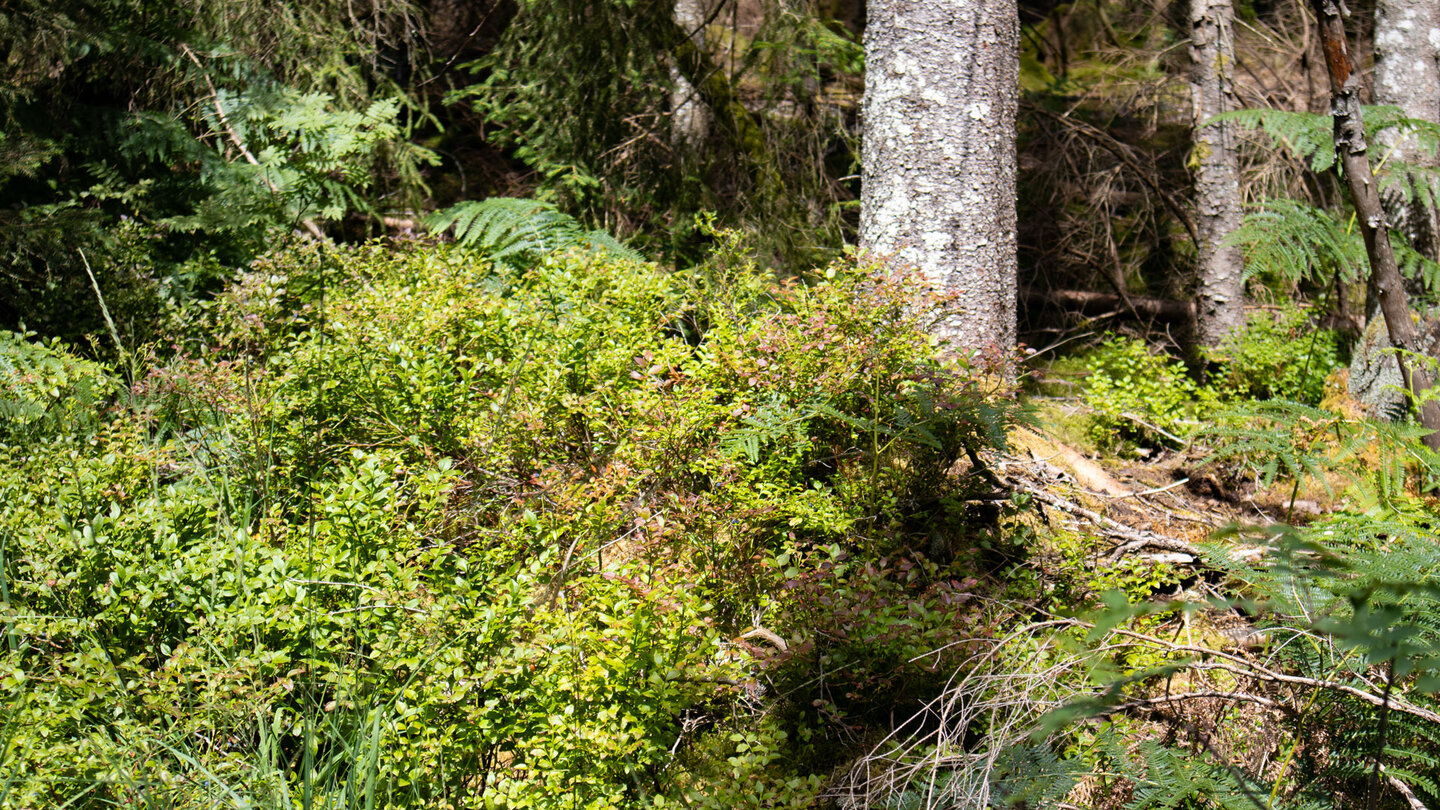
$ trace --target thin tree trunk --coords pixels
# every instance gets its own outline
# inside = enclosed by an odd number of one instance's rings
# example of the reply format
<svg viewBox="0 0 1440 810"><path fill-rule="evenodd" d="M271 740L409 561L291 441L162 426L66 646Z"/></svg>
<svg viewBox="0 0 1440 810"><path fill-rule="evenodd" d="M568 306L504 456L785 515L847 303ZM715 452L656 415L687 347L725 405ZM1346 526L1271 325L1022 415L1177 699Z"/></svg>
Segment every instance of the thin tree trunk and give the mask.
<svg viewBox="0 0 1440 810"><path fill-rule="evenodd" d="M920 269L935 290L954 299L938 331L957 352L987 351L1003 361L1014 346L1016 331L1016 111L1018 100L1018 12L1014 0L870 0L866 13L866 83L863 118L861 245L871 252Z"/></svg>
<svg viewBox="0 0 1440 810"><path fill-rule="evenodd" d="M1244 324L1243 253L1238 246L1225 244L1223 240L1240 227L1243 216L1239 165L1233 124L1210 122L1213 117L1235 108L1231 76L1235 60L1233 38L1233 8L1230 0L1191 0L1192 93L1194 104L1194 136L1197 161L1195 184L1198 265L1200 278L1198 332L1203 344L1217 346L1230 332Z"/></svg>
<svg viewBox="0 0 1440 810"><path fill-rule="evenodd" d="M730 73L715 63L704 49L698 46L690 36L691 32L677 23L673 25L669 43L678 77L693 88L716 126L711 132L718 130L731 140L736 148L750 155L756 165L764 165L769 158L764 134L756 118L741 102L729 80Z"/></svg>
<svg viewBox="0 0 1440 810"><path fill-rule="evenodd" d="M697 152L703 148L710 132L712 115L697 89L687 78L679 65L672 67L671 114L671 143L676 149L688 153ZM707 18L704 0L674 0L673 14L676 25L686 34L697 49L705 48L705 25Z"/></svg>
<svg viewBox="0 0 1440 810"><path fill-rule="evenodd" d="M1407 386L1418 398L1432 387L1432 378L1428 370L1402 353L1418 351L1418 340L1410 306L1393 253L1377 188L1371 173L1358 93L1360 81L1350 57L1338 0L1313 0L1331 85L1335 143L1346 181L1352 195L1370 263L1372 280L1392 345L1403 351L1396 357ZM1421 407L1420 422L1432 432L1425 437L1426 446L1440 450L1440 404L1432 400Z"/></svg>
<svg viewBox="0 0 1440 810"><path fill-rule="evenodd" d="M1440 6L1433 0L1377 0L1374 41L1374 79L1373 96L1375 104L1399 106L1408 117L1440 124ZM1437 222L1433 199L1436 190L1428 180L1411 173L1409 182L1412 198L1408 204L1399 199L1384 199L1391 219L1413 247L1432 258L1437 258ZM1376 139L1390 160L1398 160L1416 167L1433 168L1438 164L1433 150L1425 150L1415 137L1391 130L1376 133Z"/></svg>

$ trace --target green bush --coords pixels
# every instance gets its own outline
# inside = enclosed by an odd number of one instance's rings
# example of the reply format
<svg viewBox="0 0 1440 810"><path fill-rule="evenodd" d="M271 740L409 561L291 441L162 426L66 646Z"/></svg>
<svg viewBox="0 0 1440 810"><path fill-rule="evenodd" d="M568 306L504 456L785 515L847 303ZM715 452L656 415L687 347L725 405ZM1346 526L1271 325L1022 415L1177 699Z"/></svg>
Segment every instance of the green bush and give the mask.
<svg viewBox="0 0 1440 810"><path fill-rule="evenodd" d="M1179 444L1188 424L1213 403L1213 396L1190 379L1183 363L1162 354L1154 354L1143 341L1112 335L1087 356L1084 399L1094 412L1092 438L1103 446L1112 447L1128 442Z"/></svg>
<svg viewBox="0 0 1440 810"><path fill-rule="evenodd" d="M1325 379L1332 370L1340 366L1338 336L1333 330L1316 328L1309 312L1292 304L1286 304L1277 309L1257 311L1248 316L1245 326L1233 333L1209 355L1213 370L1211 385L1222 398L1231 400L1248 399L1286 399L1317 406L1323 397Z"/></svg>
<svg viewBox="0 0 1440 810"><path fill-rule="evenodd" d="M414 205L424 191L421 172L436 156L407 141L424 110L395 79L423 61L420 8L400 0L358 14L352 4L320 0L296 4L119 0L98 6L88 0L22 1L6 5L0 25L0 46L10 65L0 82L0 325L78 340L106 329L89 280L93 270L119 330L131 346L152 340L161 298L214 293L218 265L226 277L309 220L334 223L356 212Z"/></svg>
<svg viewBox="0 0 1440 810"><path fill-rule="evenodd" d="M896 665L947 634L952 594L978 558L925 561L909 550L943 530L962 548L980 530L967 522L963 494L979 484L949 474L957 459L1000 442L1016 408L1000 386L935 353L913 299L914 279L841 264L815 284L778 284L733 253L718 256L700 283L611 255L546 256L530 268L494 266L458 247L309 246L264 257L217 299L179 312L177 356L143 359L125 401L69 393L92 367L55 349L23 345L56 382L24 389L54 417L44 434L20 432L0 452L1 690L7 703L0 806L207 805L611 807L808 805L868 714L851 699L848 716L796 709L826 698L810 684L843 656L847 682L905 690L905 679L937 676ZM759 621L796 647L777 657L737 638ZM818 616L825 632L864 640L847 650L809 643ZM891 553L874 575L824 564ZM773 676L801 687L756 702ZM875 633L877 616L918 633Z"/></svg>

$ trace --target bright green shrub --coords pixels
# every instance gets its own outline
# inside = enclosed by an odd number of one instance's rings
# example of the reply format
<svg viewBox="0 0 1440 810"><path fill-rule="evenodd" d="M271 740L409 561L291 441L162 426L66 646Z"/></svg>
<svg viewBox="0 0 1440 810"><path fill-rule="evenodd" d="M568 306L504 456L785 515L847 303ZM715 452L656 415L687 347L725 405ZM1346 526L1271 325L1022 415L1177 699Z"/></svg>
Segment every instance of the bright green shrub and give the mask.
<svg viewBox="0 0 1440 810"><path fill-rule="evenodd" d="M1084 399L1094 412L1093 438L1102 445L1139 441L1175 444L1186 429L1185 424L1210 404L1211 396L1190 379L1183 363L1161 354L1155 354L1141 341L1112 335L1088 356L1086 366L1089 373L1084 382Z"/></svg>
<svg viewBox="0 0 1440 810"><path fill-rule="evenodd" d="M1263 310L1252 313L1243 327L1230 335L1209 357L1213 367L1211 386L1224 399L1286 399L1318 406L1324 394L1324 380L1331 371L1340 365L1338 337L1334 330L1316 328L1308 311L1286 303L1277 310Z"/></svg>

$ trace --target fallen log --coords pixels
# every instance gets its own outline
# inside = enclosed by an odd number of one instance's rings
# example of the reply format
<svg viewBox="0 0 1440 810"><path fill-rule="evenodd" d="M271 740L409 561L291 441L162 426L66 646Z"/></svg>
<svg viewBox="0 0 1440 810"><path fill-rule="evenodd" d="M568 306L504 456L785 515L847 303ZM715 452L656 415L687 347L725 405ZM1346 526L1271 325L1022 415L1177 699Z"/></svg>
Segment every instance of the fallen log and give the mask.
<svg viewBox="0 0 1440 810"><path fill-rule="evenodd" d="M1128 302L1116 294L1074 290L1023 288L1021 293L1028 306L1050 306L1092 316L1101 314L1134 312L1137 316L1185 324L1193 324L1195 317L1195 305L1191 301L1135 296L1128 296Z"/></svg>

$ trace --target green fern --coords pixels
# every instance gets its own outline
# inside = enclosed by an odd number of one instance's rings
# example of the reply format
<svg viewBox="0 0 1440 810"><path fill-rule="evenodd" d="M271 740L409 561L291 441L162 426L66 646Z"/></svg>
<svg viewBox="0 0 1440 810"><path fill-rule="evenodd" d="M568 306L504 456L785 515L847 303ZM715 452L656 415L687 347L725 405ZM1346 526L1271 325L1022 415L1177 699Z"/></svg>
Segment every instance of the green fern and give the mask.
<svg viewBox="0 0 1440 810"><path fill-rule="evenodd" d="M1048 807L1063 800L1084 773L1078 760L1060 757L1049 745L1040 742L1005 749L991 774L992 805L1011 808Z"/></svg>
<svg viewBox="0 0 1440 810"><path fill-rule="evenodd" d="M1340 430L1345 420L1326 410L1285 400L1243 402L1217 415L1214 422L1197 433L1197 440L1213 448L1203 463L1214 461L1228 462L1240 471L1254 475L1267 488L1279 477L1301 480L1307 477L1322 481L1330 454L1326 441Z"/></svg>
<svg viewBox="0 0 1440 810"><path fill-rule="evenodd" d="M1297 157L1307 162L1313 172L1322 173L1335 166L1333 123L1331 116L1302 112L1268 109L1247 109L1224 113L1211 120L1216 123L1233 123L1245 129L1261 130Z"/></svg>
<svg viewBox="0 0 1440 810"><path fill-rule="evenodd" d="M485 253L493 260L519 268L531 265L543 254L575 250L604 253L636 261L644 261L642 256L603 231L585 230L580 223L551 204L534 200L501 197L477 201L466 201L427 216L423 222L435 232L452 231L457 242Z"/></svg>
<svg viewBox="0 0 1440 810"><path fill-rule="evenodd" d="M1241 246L1245 253L1247 278L1258 275L1275 277L1292 282L1307 278L1324 277L1337 270L1344 281L1353 282L1361 276L1367 260L1364 245L1357 231L1328 212L1302 201L1284 198L1271 198L1263 201L1258 209L1246 215L1241 226L1227 238L1228 243Z"/></svg>
<svg viewBox="0 0 1440 810"><path fill-rule="evenodd" d="M1412 425L1348 418L1331 411L1289 400L1245 401L1216 415L1213 423L1197 432L1196 440L1212 448L1205 460L1227 462L1240 472L1254 475L1266 488L1280 478L1299 482L1308 478L1326 485L1325 472L1340 471L1351 472L1351 480L1374 489L1359 488L1377 501L1390 501L1403 497L1407 465L1418 463L1426 471L1435 461L1421 450L1417 440L1426 430ZM1368 452L1377 451L1378 461L1369 459Z"/></svg>
<svg viewBox="0 0 1440 810"><path fill-rule="evenodd" d="M47 345L27 340L29 336L0 330L0 442L21 438L31 441L42 435L88 426L97 420L99 407L115 390L115 383L99 364L78 358L61 349L57 344Z"/></svg>
<svg viewBox="0 0 1440 810"><path fill-rule="evenodd" d="M1164 810L1199 807L1216 810L1256 810L1255 797L1266 793L1253 785L1240 783L1234 771L1214 763L1194 760L1190 755L1154 741L1144 741L1139 744L1139 766L1127 774L1136 782L1133 797L1126 806L1126 810Z"/></svg>
<svg viewBox="0 0 1440 810"><path fill-rule="evenodd" d="M808 426L810 421L823 413L834 412L819 400L808 401L794 407L779 396L758 405L754 414L742 419L742 425L726 434L720 441L721 451L733 457L744 454L750 464L756 464L760 460L762 447L787 443L793 448L802 448L809 440Z"/></svg>
<svg viewBox="0 0 1440 810"><path fill-rule="evenodd" d="M1325 173L1336 166L1332 115L1270 109L1247 109L1224 113L1214 118L1215 122L1231 122L1245 129L1262 131L1308 165L1316 173ZM1420 119L1410 118L1398 107L1382 105L1362 107L1366 134L1372 138L1381 131L1395 130L1418 140L1423 148L1435 149L1440 146L1440 125Z"/></svg>
<svg viewBox="0 0 1440 810"><path fill-rule="evenodd" d="M1364 245L1352 218L1343 218L1297 199L1265 199L1257 210L1246 215L1243 225L1226 240L1245 249L1247 278L1259 275L1294 282L1305 279L1328 278L1337 272L1343 282L1353 282L1362 277L1368 265ZM1265 109L1235 111L1216 117L1244 128L1261 130L1319 174L1336 167L1331 116L1312 113ZM1376 149L1375 179L1386 199L1406 204L1416 199L1433 208L1437 202L1435 187L1440 184L1440 169L1410 165L1394 159L1390 151ZM1391 106L1364 107L1366 131L1373 139L1378 132L1393 131L1433 152L1440 147L1440 124L1407 117L1401 109ZM1405 277L1421 280L1428 290L1440 290L1440 265L1413 249L1401 234L1391 232L1391 239L1400 268Z"/></svg>
<svg viewBox="0 0 1440 810"><path fill-rule="evenodd" d="M1364 243L1358 230L1348 221L1342 221L1331 213L1299 200L1284 198L1272 198L1262 201L1258 210L1246 214L1242 225L1227 238L1227 243L1241 246L1246 256L1246 277L1269 276L1291 282L1327 278L1337 271L1342 281L1352 283L1363 277L1367 264ZM1401 234L1392 231L1390 237L1399 267L1405 277L1419 279L1429 290L1440 290L1440 264L1413 249Z"/></svg>
<svg viewBox="0 0 1440 810"><path fill-rule="evenodd" d="M373 170L383 155L403 172L436 160L433 153L404 141L398 124L399 102L393 99L378 99L363 110L341 110L330 95L278 87L268 87L236 93L218 89L210 106L201 108L201 116L222 145L243 144L247 160L226 159L218 152L200 155L206 177L218 191L198 206L195 213L166 220L166 225L179 230L239 230L256 220L279 219L291 226L303 219L338 220L353 211L374 212L365 194L374 179ZM183 132L170 132L177 143L160 147L167 123L137 119L131 151L157 150L158 155L183 147Z"/></svg>
<svg viewBox="0 0 1440 810"><path fill-rule="evenodd" d="M1367 514L1341 513L1301 528L1274 527L1262 536L1270 551L1262 561L1236 562L1219 548L1206 555L1241 595L1254 600L1252 610L1265 616L1272 651L1268 665L1375 693L1387 677L1393 678L1393 697L1434 710L1437 702L1428 692L1440 686L1440 549L1433 541L1433 513L1408 514L1380 507ZM1377 707L1329 690L1315 695L1314 717L1326 717L1324 747L1306 755L1317 757L1304 767L1315 775L1314 785L1355 804L1369 794L1369 779L1378 752L1384 768L1428 802L1437 800L1435 774L1440 772L1440 726L1401 711L1389 711L1382 741Z"/></svg>
<svg viewBox="0 0 1440 810"><path fill-rule="evenodd" d="M1390 231L1391 241L1396 260L1403 278L1419 280L1423 286L1432 296L1440 292L1440 264L1412 247L1409 242L1401 233ZM1406 182L1405 187L1410 188L1412 184ZM1436 180L1440 180L1439 174Z"/></svg>
<svg viewBox="0 0 1440 810"><path fill-rule="evenodd" d="M1326 783L1334 795L1348 797L1355 802L1368 795L1374 764L1374 754L1380 743L1378 729L1373 710L1348 707L1337 701L1327 701L1320 707L1323 711L1354 718L1353 722L1327 724L1326 733L1330 737L1327 756L1309 765L1316 777ZM1391 711L1389 715L1384 751L1381 758L1385 774L1404 783L1429 807L1440 798L1440 788L1436 776L1440 771L1440 730L1405 713ZM1382 795L1394 795L1389 788L1382 786ZM1361 711L1370 716L1357 716Z"/></svg>

